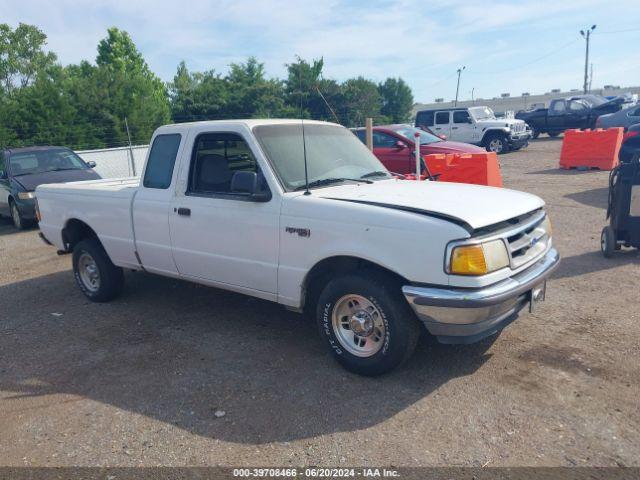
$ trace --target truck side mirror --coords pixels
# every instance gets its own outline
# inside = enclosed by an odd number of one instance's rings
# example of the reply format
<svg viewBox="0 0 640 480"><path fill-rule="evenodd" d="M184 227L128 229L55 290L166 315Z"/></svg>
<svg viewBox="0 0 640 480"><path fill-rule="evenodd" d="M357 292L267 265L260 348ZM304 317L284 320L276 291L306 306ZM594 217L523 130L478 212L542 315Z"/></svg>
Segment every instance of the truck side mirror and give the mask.
<svg viewBox="0 0 640 480"><path fill-rule="evenodd" d="M94 161L89 161L85 163L91 168L95 168L96 166L96 162Z"/></svg>
<svg viewBox="0 0 640 480"><path fill-rule="evenodd" d="M471 124L473 123L473 119L470 117L467 118L467 123Z"/></svg>
<svg viewBox="0 0 640 480"><path fill-rule="evenodd" d="M272 198L271 191L261 191L259 185L259 177L256 172L242 171L238 171L234 173L231 182L231 193L245 195L254 202L267 202Z"/></svg>

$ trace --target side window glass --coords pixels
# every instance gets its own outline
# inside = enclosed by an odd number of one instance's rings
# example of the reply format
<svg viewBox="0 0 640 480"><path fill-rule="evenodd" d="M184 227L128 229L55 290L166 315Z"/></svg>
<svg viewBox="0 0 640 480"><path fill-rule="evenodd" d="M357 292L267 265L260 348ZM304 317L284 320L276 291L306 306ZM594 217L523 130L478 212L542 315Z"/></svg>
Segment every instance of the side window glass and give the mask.
<svg viewBox="0 0 640 480"><path fill-rule="evenodd" d="M450 116L449 112L437 112L435 118L436 124L440 125L441 124L449 124L449 116Z"/></svg>
<svg viewBox="0 0 640 480"><path fill-rule="evenodd" d="M177 154L181 139L181 134L164 134L156 136L154 140L148 159L143 182L144 188L166 189L170 186Z"/></svg>
<svg viewBox="0 0 640 480"><path fill-rule="evenodd" d="M569 110L573 112L579 112L584 110L587 108L582 102L576 101L571 101L569 104Z"/></svg>
<svg viewBox="0 0 640 480"><path fill-rule="evenodd" d="M564 113L565 111L565 104L564 100L559 100L554 102L553 102L551 106L551 111L554 113Z"/></svg>
<svg viewBox="0 0 640 480"><path fill-rule="evenodd" d="M420 125L430 127L434 125L434 112L430 111L431 112L422 112L418 114L418 118L417 122L419 126Z"/></svg>
<svg viewBox="0 0 640 480"><path fill-rule="evenodd" d="M396 140L392 137L383 133L373 131L373 144L374 148L390 148L395 146Z"/></svg>
<svg viewBox="0 0 640 480"><path fill-rule="evenodd" d="M466 111L454 111L453 116L453 123L457 123L459 124L464 123L468 123L469 115L470 114Z"/></svg>
<svg viewBox="0 0 640 480"><path fill-rule="evenodd" d="M192 156L188 193L201 194L231 193L231 181L235 172L245 171L258 173L258 167L255 157L247 144L240 135L233 133L207 133L197 137Z"/></svg>

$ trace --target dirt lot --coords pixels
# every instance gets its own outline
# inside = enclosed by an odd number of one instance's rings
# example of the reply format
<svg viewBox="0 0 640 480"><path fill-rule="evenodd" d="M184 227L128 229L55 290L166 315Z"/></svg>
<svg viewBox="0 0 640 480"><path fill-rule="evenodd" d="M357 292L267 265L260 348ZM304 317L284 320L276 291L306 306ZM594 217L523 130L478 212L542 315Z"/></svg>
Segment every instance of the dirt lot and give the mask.
<svg viewBox="0 0 640 480"><path fill-rule="evenodd" d="M34 230L17 234L5 220L0 227L0 465L250 465L413 466L436 465L507 466L526 465L640 465L640 309L638 305L640 254L628 250L607 261L598 253L600 228L605 224L607 172L566 172L556 169L561 141L542 138L525 150L501 157L507 186L537 194L546 199L553 219L555 242L564 260L548 287L547 301L535 315L525 315L496 338L471 346L443 346L424 341L409 364L389 376L369 380L347 373L334 363L320 342L315 325L272 304L234 294L138 273L128 274L125 295L111 304L91 304L78 292L69 269L71 259L42 244Z"/></svg>

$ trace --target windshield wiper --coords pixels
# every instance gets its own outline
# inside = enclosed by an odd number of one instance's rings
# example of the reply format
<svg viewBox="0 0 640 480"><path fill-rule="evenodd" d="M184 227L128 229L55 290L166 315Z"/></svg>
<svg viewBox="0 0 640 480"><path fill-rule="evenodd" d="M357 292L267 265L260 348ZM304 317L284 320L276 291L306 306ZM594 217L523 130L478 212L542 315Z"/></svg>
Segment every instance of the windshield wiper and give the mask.
<svg viewBox="0 0 640 480"><path fill-rule="evenodd" d="M308 186L310 188L329 185L336 183L339 183L347 181L355 182L360 183L374 183L370 180L361 179L343 178L324 178L326 179L321 179L310 182L306 185L302 185L296 188L295 191L305 190Z"/></svg>
<svg viewBox="0 0 640 480"><path fill-rule="evenodd" d="M45 170L43 173L45 172L60 171L77 170L81 169L82 168L73 167L71 168L57 168Z"/></svg>
<svg viewBox="0 0 640 480"><path fill-rule="evenodd" d="M361 176L360 178L363 179L375 177L380 177L384 176L385 177L389 175L389 172L385 171L373 171L368 173Z"/></svg>

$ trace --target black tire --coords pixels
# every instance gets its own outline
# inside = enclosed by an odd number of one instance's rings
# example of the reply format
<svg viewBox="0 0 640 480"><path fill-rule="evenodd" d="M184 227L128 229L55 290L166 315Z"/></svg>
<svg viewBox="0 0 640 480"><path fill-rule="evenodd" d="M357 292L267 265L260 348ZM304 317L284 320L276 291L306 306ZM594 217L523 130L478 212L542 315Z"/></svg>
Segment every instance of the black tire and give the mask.
<svg viewBox="0 0 640 480"><path fill-rule="evenodd" d="M611 258L616 250L620 249L619 248L616 241L615 234L614 230L609 226L605 226L602 231L601 236L601 252L605 258Z"/></svg>
<svg viewBox="0 0 640 480"><path fill-rule="evenodd" d="M316 309L316 315L321 337L326 341L333 356L344 368L359 375L374 376L389 372L407 360L415 350L420 334L420 326L418 320L402 295L400 285L389 277L372 272L358 274L350 274L333 279L325 287L319 297ZM334 322L350 322L366 309L358 310L354 315L348 314L340 318L338 309L350 298L363 299L373 307L371 318L384 327L384 334L375 327L367 337L355 337L352 328L336 327ZM378 350L369 355L359 356L347 350L360 348L355 343L364 341ZM351 335L354 339L352 344L345 343L344 335ZM357 304L356 309L361 308L361 304ZM336 329L344 328L343 332Z"/></svg>
<svg viewBox="0 0 640 480"><path fill-rule="evenodd" d="M108 255L100 243L96 238L92 238L81 241L74 246L72 261L74 276L77 284L85 296L90 300L94 302L107 302L115 298L121 293L124 283L124 277L123 270L112 263ZM98 280L96 285L86 278L90 275L84 266L91 259L94 263Z"/></svg>
<svg viewBox="0 0 640 480"><path fill-rule="evenodd" d="M534 127L531 127L531 135L533 139L537 139L539 137L540 133L540 131Z"/></svg>
<svg viewBox="0 0 640 480"><path fill-rule="evenodd" d="M562 132L548 132L548 136L552 138L554 138L558 137L561 133Z"/></svg>
<svg viewBox="0 0 640 480"><path fill-rule="evenodd" d="M488 135L484 143L485 149L489 152L494 152L499 155L509 152L509 146L507 138L504 134L500 133L493 133Z"/></svg>
<svg viewBox="0 0 640 480"><path fill-rule="evenodd" d="M14 227L19 230L25 230L28 226L28 221L24 220L16 204L12 199L9 203L10 207L11 216L13 223Z"/></svg>

